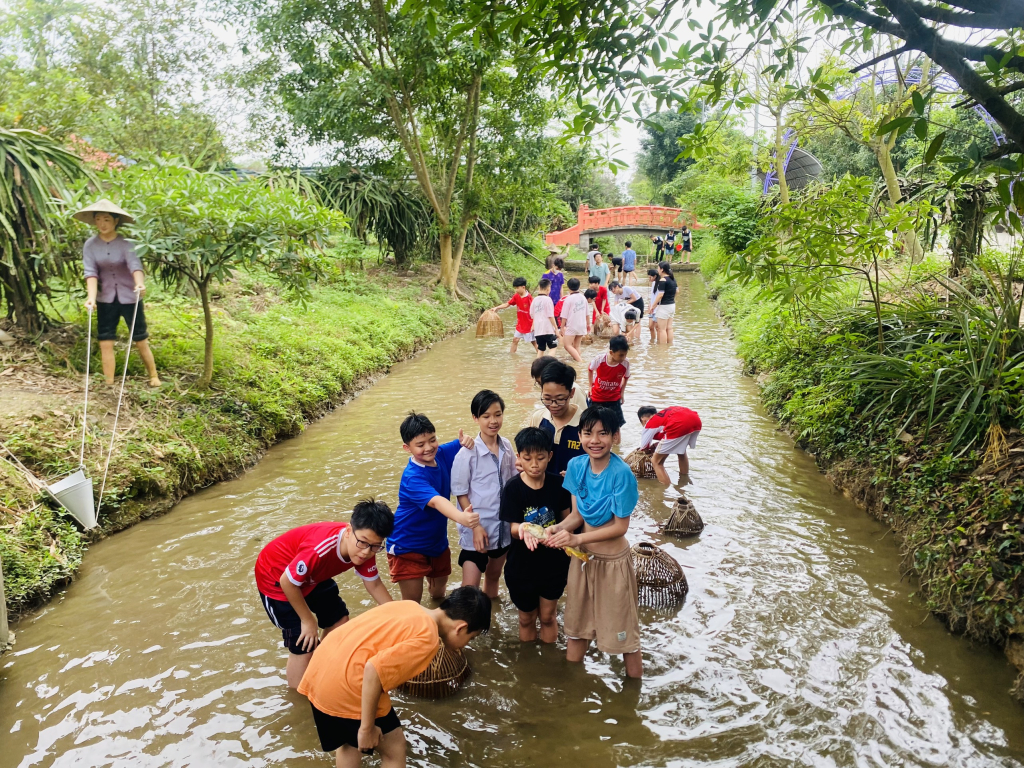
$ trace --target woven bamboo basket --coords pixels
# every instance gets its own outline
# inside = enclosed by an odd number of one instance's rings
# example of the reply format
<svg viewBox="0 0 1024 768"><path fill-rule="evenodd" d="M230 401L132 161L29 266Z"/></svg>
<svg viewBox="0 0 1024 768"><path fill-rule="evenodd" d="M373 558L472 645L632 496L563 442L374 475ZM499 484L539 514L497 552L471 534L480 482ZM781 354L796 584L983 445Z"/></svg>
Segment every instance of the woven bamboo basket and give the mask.
<svg viewBox="0 0 1024 768"><path fill-rule="evenodd" d="M650 542L640 542L631 549L631 554L638 584L639 600L642 605L653 607L669 607L682 603L688 592L688 584L682 568L675 560L662 549Z"/></svg>
<svg viewBox="0 0 1024 768"><path fill-rule="evenodd" d="M416 697L435 699L445 698L456 693L472 672L465 655L460 651L448 649L443 643L439 643L439 650L426 670L400 686L399 690Z"/></svg>
<svg viewBox="0 0 1024 768"><path fill-rule="evenodd" d="M493 310L486 310L481 315L476 328L476 335L478 338L483 337L504 337L503 323L499 315Z"/></svg>
<svg viewBox="0 0 1024 768"><path fill-rule="evenodd" d="M651 456L647 453L636 449L627 455L624 460L628 465L638 479L649 479L656 478L656 473L651 460Z"/></svg>
<svg viewBox="0 0 1024 768"><path fill-rule="evenodd" d="M699 535L704 529L704 523L691 501L687 497L683 496L676 501L669 519L662 527L661 532L683 537Z"/></svg>

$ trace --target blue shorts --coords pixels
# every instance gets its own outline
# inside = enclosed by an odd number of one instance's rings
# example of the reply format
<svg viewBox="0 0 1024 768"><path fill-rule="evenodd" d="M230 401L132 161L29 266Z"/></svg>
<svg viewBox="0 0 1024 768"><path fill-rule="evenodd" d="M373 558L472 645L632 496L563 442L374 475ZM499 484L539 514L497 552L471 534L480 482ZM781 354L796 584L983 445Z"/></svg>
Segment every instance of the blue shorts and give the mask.
<svg viewBox="0 0 1024 768"><path fill-rule="evenodd" d="M332 578L316 585L312 591L305 596L306 603L315 616L319 627L325 629L336 624L350 613L340 595L338 585ZM288 601L272 598L260 593L261 601L272 623L282 631L283 644L293 654L302 655L313 652L303 650L297 645L301 632L301 619Z"/></svg>

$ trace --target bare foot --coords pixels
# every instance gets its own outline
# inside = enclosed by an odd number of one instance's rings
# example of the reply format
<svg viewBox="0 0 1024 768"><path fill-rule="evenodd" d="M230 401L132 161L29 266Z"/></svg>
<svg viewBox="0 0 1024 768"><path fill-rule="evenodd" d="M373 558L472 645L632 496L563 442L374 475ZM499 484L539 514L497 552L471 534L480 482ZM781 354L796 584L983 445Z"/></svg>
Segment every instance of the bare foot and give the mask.
<svg viewBox="0 0 1024 768"><path fill-rule="evenodd" d="M159 388L162 384L161 380L157 377L153 377L149 379L149 386L153 388Z"/></svg>

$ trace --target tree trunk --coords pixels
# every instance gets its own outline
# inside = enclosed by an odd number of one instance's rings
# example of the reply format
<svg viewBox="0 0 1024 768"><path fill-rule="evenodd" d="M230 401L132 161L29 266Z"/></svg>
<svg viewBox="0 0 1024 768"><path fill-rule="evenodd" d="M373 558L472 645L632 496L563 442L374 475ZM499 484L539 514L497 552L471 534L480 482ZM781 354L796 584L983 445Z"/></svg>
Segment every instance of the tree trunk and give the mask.
<svg viewBox="0 0 1024 768"><path fill-rule="evenodd" d="M775 137L775 167L780 193L780 202L785 205L790 202L788 183L785 176L785 153L782 140L783 134L783 129L781 116L776 120Z"/></svg>
<svg viewBox="0 0 1024 768"><path fill-rule="evenodd" d="M35 302L31 286L26 279L19 279L19 273L0 263L0 280L4 285L4 294L8 307L8 316L13 317L16 327L29 334L34 334L43 330L43 317Z"/></svg>
<svg viewBox="0 0 1024 768"><path fill-rule="evenodd" d="M209 277L205 280L196 284L199 292L203 307L205 327L204 368L202 377L199 383L202 388L208 387L212 380L213 366L213 347L214 329L212 312L209 295Z"/></svg>
<svg viewBox="0 0 1024 768"><path fill-rule="evenodd" d="M891 153L888 145L883 139L877 138L870 142L869 146L873 152L879 165L886 186L887 194L891 204L895 205L902 200L902 193L891 157ZM900 232L905 245L906 251L911 259L911 263L919 263L923 258L923 250L916 233L912 230Z"/></svg>
<svg viewBox="0 0 1024 768"><path fill-rule="evenodd" d="M453 295L456 293L458 272L453 257L453 239L450 232L442 232L439 237L440 245L440 269L439 282Z"/></svg>

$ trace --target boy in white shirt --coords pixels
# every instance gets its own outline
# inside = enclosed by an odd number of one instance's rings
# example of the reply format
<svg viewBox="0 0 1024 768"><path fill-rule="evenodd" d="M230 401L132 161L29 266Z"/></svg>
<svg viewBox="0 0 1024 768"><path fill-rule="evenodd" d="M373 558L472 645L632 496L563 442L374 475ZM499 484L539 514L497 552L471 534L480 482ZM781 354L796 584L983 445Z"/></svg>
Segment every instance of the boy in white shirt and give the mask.
<svg viewBox="0 0 1024 768"><path fill-rule="evenodd" d="M533 320L533 328L534 340L537 347L537 358L543 357L547 351L553 351L557 346L557 340L561 333L556 322L554 312L554 306L550 298L551 284L550 280L542 278L539 283L530 308L530 313Z"/></svg>

